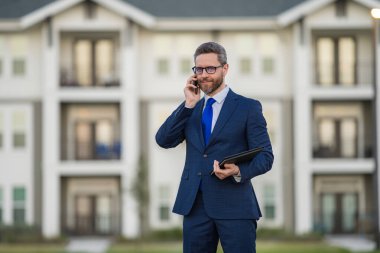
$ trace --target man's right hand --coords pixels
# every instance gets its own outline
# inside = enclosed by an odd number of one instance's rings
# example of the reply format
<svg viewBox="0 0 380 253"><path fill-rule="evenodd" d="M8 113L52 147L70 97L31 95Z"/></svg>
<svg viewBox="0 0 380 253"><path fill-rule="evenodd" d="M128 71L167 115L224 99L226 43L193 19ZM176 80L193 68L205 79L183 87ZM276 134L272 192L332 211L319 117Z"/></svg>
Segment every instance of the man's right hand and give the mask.
<svg viewBox="0 0 380 253"><path fill-rule="evenodd" d="M186 102L185 103L185 107L190 108L194 108L196 104L200 99L200 92L199 87L195 86L193 83L198 79L196 79L196 75L192 75L192 76L188 78L184 89L184 93ZM198 92L197 93L194 91L198 88Z"/></svg>

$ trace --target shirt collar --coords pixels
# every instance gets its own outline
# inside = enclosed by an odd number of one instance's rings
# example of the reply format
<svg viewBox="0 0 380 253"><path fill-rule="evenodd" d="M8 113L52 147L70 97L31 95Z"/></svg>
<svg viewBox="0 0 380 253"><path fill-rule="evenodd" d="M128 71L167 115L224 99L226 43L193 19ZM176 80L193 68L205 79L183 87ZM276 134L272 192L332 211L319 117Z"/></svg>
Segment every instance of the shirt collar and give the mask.
<svg viewBox="0 0 380 253"><path fill-rule="evenodd" d="M218 104L222 103L225 99L230 89L226 84L226 87L221 91L215 95L213 97ZM207 101L210 97L211 96L205 95L205 105Z"/></svg>

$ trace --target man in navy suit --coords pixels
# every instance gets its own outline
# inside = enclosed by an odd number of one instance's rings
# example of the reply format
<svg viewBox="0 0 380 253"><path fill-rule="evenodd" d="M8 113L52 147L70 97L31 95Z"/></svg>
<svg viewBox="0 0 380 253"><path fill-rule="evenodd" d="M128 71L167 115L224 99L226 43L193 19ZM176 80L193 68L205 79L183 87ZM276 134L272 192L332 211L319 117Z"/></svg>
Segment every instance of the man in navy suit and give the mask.
<svg viewBox="0 0 380 253"><path fill-rule="evenodd" d="M184 216L183 225L183 253L216 253L219 238L225 253L241 253L256 252L256 237L257 221L262 215L250 179L265 173L271 169L273 162L273 153L260 102L244 97L233 92L225 83L225 78L229 68L225 49L220 45L214 42L206 42L197 48L194 55L195 67L193 67L194 75L188 78L184 90L185 100L168 118L156 133L156 141L162 148L172 148L186 140L186 159L176 200L174 205L173 212ZM226 164L223 169L219 167L219 163L224 157L258 147L264 148L251 161L235 164ZM201 99L199 89L206 95Z"/></svg>

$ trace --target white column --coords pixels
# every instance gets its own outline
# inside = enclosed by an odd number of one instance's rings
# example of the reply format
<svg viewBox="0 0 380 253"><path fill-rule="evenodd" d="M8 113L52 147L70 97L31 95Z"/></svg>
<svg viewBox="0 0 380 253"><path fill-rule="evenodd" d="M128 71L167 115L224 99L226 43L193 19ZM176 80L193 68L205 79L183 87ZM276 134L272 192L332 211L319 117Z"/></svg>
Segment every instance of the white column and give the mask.
<svg viewBox="0 0 380 253"><path fill-rule="evenodd" d="M35 142L34 135L34 111L31 104L26 104L25 108L27 112L27 151L28 149L27 160L28 158L27 165L26 169L29 171L26 172L29 182L26 182L26 194L27 192L26 201L27 209L26 218L27 224L33 225L35 222L34 218L35 202L35 196L34 191L35 193L34 176L34 151L34 140Z"/></svg>
<svg viewBox="0 0 380 253"><path fill-rule="evenodd" d="M379 172L380 166L380 77L379 73L380 69L380 43L379 39L380 33L379 31L380 25L379 23L380 21L375 19L373 22L374 26L373 28L374 30L374 47L375 53L374 55L375 59L374 64L375 62L374 71L375 71L374 75L374 80L376 87L374 99L375 99L376 115L375 119L376 121L376 152L377 152L376 156L377 162L376 160L377 167L376 165L375 171L377 178L376 183L377 183L376 187L377 193L377 205L374 210L377 210L377 220L378 224L376 229L378 230L374 235L378 237L380 234L380 191L379 187L380 181L380 170ZM376 238L375 241L377 244L378 248L380 243L380 238Z"/></svg>
<svg viewBox="0 0 380 253"><path fill-rule="evenodd" d="M309 59L309 49L305 34L306 32L301 23L296 23L294 31L294 74L294 120L295 166L295 227L296 233L300 234L308 232L312 229L312 176L310 164L312 144L311 143L311 123L312 117L310 97L308 91L310 88L310 80L309 70L312 65ZM304 38L301 37L303 33Z"/></svg>
<svg viewBox="0 0 380 253"><path fill-rule="evenodd" d="M126 167L122 174L122 235L128 238L136 238L139 234L139 226L140 224L138 212L138 204L131 191L136 175L138 168L140 146L139 141L140 132L139 103L138 81L137 74L138 68L136 65L138 62L137 56L138 48L138 27L128 21L126 28L123 32L122 45L122 63L121 74L123 98L121 105L122 133L123 152L122 157Z"/></svg>
<svg viewBox="0 0 380 253"><path fill-rule="evenodd" d="M60 231L60 216L59 218L60 209L59 176L57 172L57 164L59 159L58 146L60 144L59 137L59 102L57 98L58 78L58 38L53 31L52 39L53 38L51 45L49 45L48 35L49 31L49 26L46 22L43 29L43 41L44 45L43 52L44 65L42 69L44 69L43 82L43 165L43 174L43 192L42 225L42 232L45 237L55 237L59 235Z"/></svg>

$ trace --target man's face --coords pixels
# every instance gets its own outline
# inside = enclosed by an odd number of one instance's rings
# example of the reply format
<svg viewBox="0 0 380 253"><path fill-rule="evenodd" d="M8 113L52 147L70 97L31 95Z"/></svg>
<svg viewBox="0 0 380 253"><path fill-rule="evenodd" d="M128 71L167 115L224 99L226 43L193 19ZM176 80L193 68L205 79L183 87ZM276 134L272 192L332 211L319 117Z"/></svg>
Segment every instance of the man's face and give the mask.
<svg viewBox="0 0 380 253"><path fill-rule="evenodd" d="M225 66L219 67L221 65L217 58L217 54L213 53L206 54L202 54L196 57L195 62L195 66L204 68L209 67L217 67L215 73L211 74L207 73L204 69L202 74L197 74L198 83L202 91L209 96L212 96L220 91L225 87L224 78L227 73L228 69L228 64L223 65Z"/></svg>

